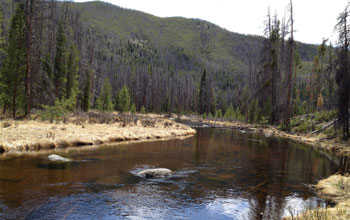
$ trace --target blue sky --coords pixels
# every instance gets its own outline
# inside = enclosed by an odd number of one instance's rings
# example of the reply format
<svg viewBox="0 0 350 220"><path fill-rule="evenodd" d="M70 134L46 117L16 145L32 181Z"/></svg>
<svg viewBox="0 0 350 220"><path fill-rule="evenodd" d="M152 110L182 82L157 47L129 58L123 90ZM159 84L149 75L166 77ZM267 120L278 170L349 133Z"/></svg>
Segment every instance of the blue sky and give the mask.
<svg viewBox="0 0 350 220"><path fill-rule="evenodd" d="M270 7L272 13L277 12L281 18L286 11L289 0L210 0L152 0L108 0L106 1L125 8L134 9L158 16L165 17L179 16L189 18L199 18L216 24L230 31L246 34L263 35L263 22L266 16L268 7ZM321 43L322 38L329 38L334 42L336 39L336 34L333 30L336 23L336 19L341 11L346 7L347 0L294 0L295 22L295 27L296 31L295 36L296 40L304 42L317 44ZM76 0L81 2L82 0Z"/></svg>

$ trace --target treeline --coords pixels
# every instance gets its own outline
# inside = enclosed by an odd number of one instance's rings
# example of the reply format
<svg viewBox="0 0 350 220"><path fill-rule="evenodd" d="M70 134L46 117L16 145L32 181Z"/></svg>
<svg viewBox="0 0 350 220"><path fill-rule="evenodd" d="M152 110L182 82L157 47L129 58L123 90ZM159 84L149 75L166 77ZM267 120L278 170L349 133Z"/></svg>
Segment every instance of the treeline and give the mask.
<svg viewBox="0 0 350 220"><path fill-rule="evenodd" d="M245 110L246 114L246 120L253 122L266 122L267 119L270 124L281 125L282 128L289 130L291 116L313 113L317 111L338 109L338 126L342 128L342 135L344 139L349 139L349 95L350 91L349 52L349 36L350 32L349 25L349 4L339 16L335 27L339 37L335 48L330 41L327 46L328 39L324 39L318 47L318 52L311 63L302 62L293 34L294 34L293 4L291 0L288 8L289 16L281 19L276 14L272 16L269 11L267 15L265 33L265 41L261 51L261 58L259 64L260 68L255 73L253 70L249 76L249 80L246 86L248 92L243 96L247 101ZM305 65L308 70L306 74L300 71Z"/></svg>
<svg viewBox="0 0 350 220"><path fill-rule="evenodd" d="M251 122L267 121L271 124L280 125L285 129L290 130L290 118L296 115L300 115L322 110L332 109L336 107L336 84L335 80L336 62L336 50L331 43L327 45L328 40L326 39L319 45L317 54L314 58L313 62L304 62L300 57L299 50L294 38L294 29L293 8L292 0L287 8L288 16L279 18L277 14L271 16L269 8L266 18L265 25L265 39L262 47L258 66L255 71L250 71L248 82L244 91L243 98L248 101L245 104L246 119Z"/></svg>
<svg viewBox="0 0 350 220"><path fill-rule="evenodd" d="M67 106L70 110L79 109L87 112L90 108L100 108L104 110L121 110L119 93L125 91L130 95L130 109L133 105L138 111L142 109L157 112L197 112L198 106L198 94L196 82L196 74L185 74L177 69L193 69L193 65L180 49L165 48L160 51L151 45L147 40L131 39L124 43L120 41L116 42L112 36L104 36L83 25L80 19L80 14L71 8L72 3L52 1L30 0L12 2L4 1L0 7L1 26L0 35L1 58L0 105L4 114L9 114L13 117L29 115L32 109L40 109L55 105ZM108 105L101 104L102 96L108 97ZM109 54L105 52L107 48L114 53Z"/></svg>
<svg viewBox="0 0 350 220"><path fill-rule="evenodd" d="M294 31L293 8L290 1L288 16L283 18L268 13L266 21L265 38L259 38L254 42L243 37L231 49L240 53L231 59L224 60L219 51L212 50L223 42L213 41L216 32L224 42L231 38L226 32L199 20L193 26L199 34L199 41L192 45L179 42L188 47L160 46L168 36L154 39L145 33L135 32L126 40L127 33L109 32L107 26L100 30L92 24L87 23L95 10L113 10L101 3L85 3L92 7L85 14L83 6L72 2L34 0L16 1L2 0L0 7L0 103L2 113L14 117L28 116L32 111L60 106L69 111L78 110L87 111L92 108L108 111L142 111L155 112L198 113L204 116L244 120L254 123L282 124L288 130L291 116L342 106L340 119L346 118L345 101L339 102L340 91L347 91L348 82L344 82L339 69L346 71L348 67L341 67L341 60L348 60L347 50L341 50L342 46L348 48L347 34L345 40L340 28L340 44L334 47L325 40L320 44L316 57L309 47L296 42L293 36ZM118 10L129 17L133 12ZM347 58L339 58L342 53ZM191 25L195 21L191 21L186 25Z"/></svg>

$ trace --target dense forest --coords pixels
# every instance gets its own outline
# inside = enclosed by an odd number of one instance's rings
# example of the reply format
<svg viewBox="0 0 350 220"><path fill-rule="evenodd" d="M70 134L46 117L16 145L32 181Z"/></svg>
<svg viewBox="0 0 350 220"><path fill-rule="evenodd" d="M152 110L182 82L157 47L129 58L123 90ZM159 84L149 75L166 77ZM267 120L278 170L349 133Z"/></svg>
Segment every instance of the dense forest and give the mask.
<svg viewBox="0 0 350 220"><path fill-rule="evenodd" d="M176 17L170 18L160 18L137 11L125 9L103 2L76 3L63 1L24 0L20 1L0 0L0 106L3 114L16 118L30 115L33 111L58 109L87 111L91 109L99 109L103 111L137 111L163 113L171 112L203 115L205 117L223 117L248 121L254 123L283 124L288 130L291 116L339 107L340 120L346 128L348 119L348 82L342 77L348 77L348 22L347 8L338 20L339 42L335 47L326 39L318 45L309 45L298 42L293 38L294 26L292 1L287 7L288 11L287 16L281 17L267 13L265 21L260 21L266 25L264 36L249 36L230 32L206 21ZM348 128L344 130L344 136L349 137Z"/></svg>

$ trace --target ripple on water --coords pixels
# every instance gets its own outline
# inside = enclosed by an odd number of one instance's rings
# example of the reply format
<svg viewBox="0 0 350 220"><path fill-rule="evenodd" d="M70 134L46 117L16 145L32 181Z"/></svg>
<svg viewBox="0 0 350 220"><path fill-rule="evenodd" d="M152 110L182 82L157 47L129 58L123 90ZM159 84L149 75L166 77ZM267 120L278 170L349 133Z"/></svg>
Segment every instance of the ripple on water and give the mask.
<svg viewBox="0 0 350 220"><path fill-rule="evenodd" d="M264 219L277 219L288 214L288 206L293 206L297 212L308 205L313 207L325 204L300 183L315 184L314 177L321 178L329 175L339 168L329 159L319 155L310 148L282 141L282 142L263 137L260 141L253 141L248 139L261 139L257 135L237 133L225 130L208 129L199 131L195 137L183 140L176 140L123 145L95 149L87 151L66 153L74 162L58 163L51 163L46 158L25 156L11 160L0 160L0 219L141 219L261 219L260 213L264 214ZM135 175L143 169L162 167L173 170L173 175L164 178L148 179L141 178Z"/></svg>

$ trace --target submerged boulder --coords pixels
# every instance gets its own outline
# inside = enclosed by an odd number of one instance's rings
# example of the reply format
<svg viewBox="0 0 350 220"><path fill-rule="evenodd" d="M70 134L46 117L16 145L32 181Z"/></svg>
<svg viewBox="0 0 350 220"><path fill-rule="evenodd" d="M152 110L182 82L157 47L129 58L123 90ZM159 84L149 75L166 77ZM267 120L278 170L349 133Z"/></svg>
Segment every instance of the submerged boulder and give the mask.
<svg viewBox="0 0 350 220"><path fill-rule="evenodd" d="M148 169L138 172L137 175L138 175L145 178L158 178L167 176L172 175L172 171L168 169L164 168L157 168L153 169Z"/></svg>
<svg viewBox="0 0 350 220"><path fill-rule="evenodd" d="M48 156L48 158L50 161L61 162L70 162L71 160L72 159L65 158L55 154L52 154Z"/></svg>

